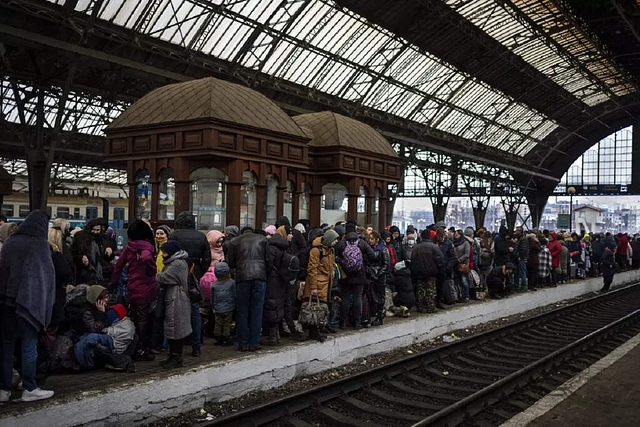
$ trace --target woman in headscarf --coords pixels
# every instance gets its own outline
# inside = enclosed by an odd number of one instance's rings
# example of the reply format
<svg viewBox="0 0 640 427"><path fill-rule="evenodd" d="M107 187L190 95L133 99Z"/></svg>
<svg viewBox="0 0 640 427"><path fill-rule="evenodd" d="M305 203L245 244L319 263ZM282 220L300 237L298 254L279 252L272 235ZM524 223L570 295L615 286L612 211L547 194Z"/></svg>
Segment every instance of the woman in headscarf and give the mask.
<svg viewBox="0 0 640 427"><path fill-rule="evenodd" d="M12 386L11 381L14 362L14 352L16 344L20 339L22 359L22 378L24 389L22 396L22 401L31 401L47 399L53 396L54 392L39 389L36 383L37 347L37 335L40 330L47 327L50 322L55 298L55 276L50 247L47 241L48 223L48 216L40 210L34 210L27 217L14 234L3 243L3 250L0 259L0 338L3 343L0 361L2 372L0 376L0 402L6 402L10 400Z"/></svg>
<svg viewBox="0 0 640 427"><path fill-rule="evenodd" d="M117 283L125 266L128 266L127 283L127 294L130 305L130 316L136 326L136 331L138 335L138 360L153 360L153 356L149 352L149 339L148 332L151 319L152 303L156 302L158 294L158 287L156 279L157 270L154 249L154 233L149 224L140 219L136 219L127 228L128 242L113 270L111 283Z"/></svg>
<svg viewBox="0 0 640 427"><path fill-rule="evenodd" d="M161 248L168 240L168 239L171 234L171 229L165 225L161 225L156 228L155 234L155 239L156 261L156 267L158 272L162 271L163 267L163 257L162 253Z"/></svg>
<svg viewBox="0 0 640 427"><path fill-rule="evenodd" d="M329 229L323 235L314 239L309 254L309 261L307 267L307 273L303 297L303 301L318 300L322 303L328 303L329 290L333 282L334 276L335 253L334 248L340 238L336 231ZM309 338L322 342L326 339L320 332L318 326L309 326Z"/></svg>
<svg viewBox="0 0 640 427"><path fill-rule="evenodd" d="M224 234L218 230L210 230L206 236L210 246L211 256L211 262L210 266L214 266L216 263L225 261L225 256L223 246L224 246L225 238Z"/></svg>

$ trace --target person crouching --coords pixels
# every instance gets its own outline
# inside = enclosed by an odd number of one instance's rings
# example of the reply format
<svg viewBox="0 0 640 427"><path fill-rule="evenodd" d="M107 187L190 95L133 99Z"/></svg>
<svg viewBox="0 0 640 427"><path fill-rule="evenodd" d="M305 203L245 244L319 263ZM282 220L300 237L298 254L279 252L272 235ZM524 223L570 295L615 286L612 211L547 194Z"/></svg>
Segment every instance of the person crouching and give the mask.
<svg viewBox="0 0 640 427"><path fill-rule="evenodd" d="M160 363L166 370L184 365L182 356L184 343L184 339L191 334L191 302L188 296L188 282L189 268L187 263L188 253L181 248L180 243L174 240L169 240L161 247L164 267L162 271L156 274L157 283L166 289L165 294L164 336L169 340L169 358Z"/></svg>
<svg viewBox="0 0 640 427"><path fill-rule="evenodd" d="M214 337L218 345L226 345L230 344L231 325L235 308L236 292L236 284L230 275L230 268L226 262L217 262L214 267L214 272L217 279L212 287L211 294L211 305L215 312Z"/></svg>

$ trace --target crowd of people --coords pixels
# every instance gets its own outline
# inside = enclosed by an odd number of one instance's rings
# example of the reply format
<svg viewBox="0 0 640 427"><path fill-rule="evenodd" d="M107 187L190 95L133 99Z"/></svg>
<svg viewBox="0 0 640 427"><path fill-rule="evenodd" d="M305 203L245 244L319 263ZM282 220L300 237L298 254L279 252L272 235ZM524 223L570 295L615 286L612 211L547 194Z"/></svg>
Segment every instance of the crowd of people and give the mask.
<svg viewBox="0 0 640 427"><path fill-rule="evenodd" d="M370 225L358 226L354 220L312 228L306 219L292 226L287 217L279 217L275 224L257 230L232 226L204 233L196 229L195 218L187 211L176 216L175 231L162 224L154 230L149 222L139 218L128 225L126 247L118 252L113 231L100 219L90 221L83 229L72 230L68 221L57 218L50 228L48 215L36 209L19 225L0 222L0 403L8 401L15 386L22 387L22 401L49 399L54 392L38 388L37 383L53 372L104 369L135 372L135 362L153 360L164 349L168 355L160 364L169 370L183 365L183 347L190 344L192 357L200 357L204 336L212 337L217 345L236 345L240 351L258 351L262 345L279 345L282 336L321 341L339 329L381 326L387 316L409 317L412 310L428 314L474 299L500 299L516 292L534 291L540 287L553 287L576 278L603 276L603 292L608 292L615 272L640 267L640 237L560 232L501 228L498 233L473 228L457 229L439 222L419 231L409 225L404 236L395 225L379 232Z"/></svg>

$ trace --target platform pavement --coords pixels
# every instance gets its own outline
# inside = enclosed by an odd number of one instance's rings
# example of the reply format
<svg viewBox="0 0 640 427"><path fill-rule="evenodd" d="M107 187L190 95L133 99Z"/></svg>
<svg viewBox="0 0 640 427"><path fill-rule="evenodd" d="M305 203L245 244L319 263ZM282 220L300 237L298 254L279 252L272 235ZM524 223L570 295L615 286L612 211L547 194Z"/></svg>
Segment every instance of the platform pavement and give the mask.
<svg viewBox="0 0 640 427"><path fill-rule="evenodd" d="M294 343L248 355L229 348L221 349L209 344L204 347L202 357L198 359L186 356L186 367L174 372L162 371L155 362L140 363L139 374L118 374L107 372L97 372L51 377L46 384L57 392L57 396L50 400L31 404L15 403L0 405L0 427L73 426L89 425L94 426L131 425L146 423L201 407L205 401L222 401L234 398L255 390L264 390L280 386L297 377L310 375L346 364L356 359L430 339L455 330L462 329L589 293L602 288L602 278L595 278L528 293L518 294L506 299L485 301L456 307L430 315L413 315L408 319L389 318L383 326L365 330L345 332L330 336L324 343L312 342ZM640 281L640 269L616 275L613 286Z"/></svg>

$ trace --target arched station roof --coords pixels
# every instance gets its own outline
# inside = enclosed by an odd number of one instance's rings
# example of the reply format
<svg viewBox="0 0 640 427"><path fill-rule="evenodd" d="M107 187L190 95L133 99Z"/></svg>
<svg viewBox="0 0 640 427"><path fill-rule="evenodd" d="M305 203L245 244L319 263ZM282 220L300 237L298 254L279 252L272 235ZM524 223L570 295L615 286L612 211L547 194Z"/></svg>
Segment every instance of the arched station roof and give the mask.
<svg viewBox="0 0 640 427"><path fill-rule="evenodd" d="M9 75L32 80L35 73L23 59L24 51L34 43L54 47L66 55L91 59L95 65L92 75L77 69L73 85L91 92L109 93L112 99L133 101L159 85L213 75L244 83L297 112L331 109L379 128L389 140L392 133L436 152L457 153L463 158L520 169L514 176L525 184L535 174L559 178L572 160L605 135L637 121L640 114L638 99L639 68L638 5L634 0L587 2L579 0L198 0L20 0L0 4L0 39L7 48L6 60L12 60ZM104 63L124 67L122 72L105 71ZM96 84L96 68L105 79Z"/></svg>

